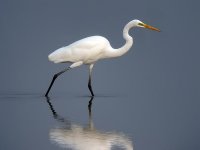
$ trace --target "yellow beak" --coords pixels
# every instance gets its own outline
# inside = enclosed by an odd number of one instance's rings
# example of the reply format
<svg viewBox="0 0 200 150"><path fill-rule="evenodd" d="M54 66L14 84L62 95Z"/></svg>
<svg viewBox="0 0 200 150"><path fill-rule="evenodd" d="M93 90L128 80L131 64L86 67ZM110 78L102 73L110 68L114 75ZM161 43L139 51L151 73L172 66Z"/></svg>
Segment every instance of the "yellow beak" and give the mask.
<svg viewBox="0 0 200 150"><path fill-rule="evenodd" d="M146 24L144 24L144 27L149 29L154 30L160 32L160 30L159 29Z"/></svg>

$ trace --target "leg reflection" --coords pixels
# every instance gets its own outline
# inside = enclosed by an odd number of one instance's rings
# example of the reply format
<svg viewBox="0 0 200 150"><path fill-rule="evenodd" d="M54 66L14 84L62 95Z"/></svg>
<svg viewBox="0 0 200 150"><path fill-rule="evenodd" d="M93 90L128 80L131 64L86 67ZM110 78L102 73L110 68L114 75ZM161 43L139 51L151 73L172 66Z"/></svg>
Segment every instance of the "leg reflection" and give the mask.
<svg viewBox="0 0 200 150"><path fill-rule="evenodd" d="M59 115L58 115L53 106L53 105L50 100L50 96L49 98L47 95L46 100L52 113L54 118L59 121L61 122L65 122L66 125L70 126L71 125L70 121L64 118Z"/></svg>
<svg viewBox="0 0 200 150"><path fill-rule="evenodd" d="M91 115L92 111L91 113L92 104L94 97L92 95L91 97L88 104L89 117L91 117Z"/></svg>
<svg viewBox="0 0 200 150"><path fill-rule="evenodd" d="M101 131L95 128L93 124L92 115L92 105L94 98L90 97L88 104L89 118L89 122L87 126L75 123L69 120L58 115L53 106L49 97L47 97L47 102L52 113L54 118L58 121L61 122L61 125L54 128L50 130L49 135L52 142L56 143L60 146L67 149L78 150L90 150L101 149L110 150L115 146L116 146L129 150L133 150L133 145L131 140L126 135L121 132L120 133L109 131L110 132Z"/></svg>

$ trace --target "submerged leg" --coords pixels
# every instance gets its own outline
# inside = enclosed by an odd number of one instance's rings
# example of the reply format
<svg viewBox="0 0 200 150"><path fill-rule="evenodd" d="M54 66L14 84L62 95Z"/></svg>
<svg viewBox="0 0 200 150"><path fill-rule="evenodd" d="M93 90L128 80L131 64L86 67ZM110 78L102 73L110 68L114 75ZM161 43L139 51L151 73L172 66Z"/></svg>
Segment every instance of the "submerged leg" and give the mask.
<svg viewBox="0 0 200 150"><path fill-rule="evenodd" d="M94 64L91 64L89 67L89 74L88 87L92 96L94 96L94 95L91 84L91 75Z"/></svg>
<svg viewBox="0 0 200 150"><path fill-rule="evenodd" d="M58 76L67 71L75 67L77 67L83 64L83 62L81 61L74 63L69 67L61 71L54 75L49 87L45 95L47 97L50 90L51 89L54 82Z"/></svg>

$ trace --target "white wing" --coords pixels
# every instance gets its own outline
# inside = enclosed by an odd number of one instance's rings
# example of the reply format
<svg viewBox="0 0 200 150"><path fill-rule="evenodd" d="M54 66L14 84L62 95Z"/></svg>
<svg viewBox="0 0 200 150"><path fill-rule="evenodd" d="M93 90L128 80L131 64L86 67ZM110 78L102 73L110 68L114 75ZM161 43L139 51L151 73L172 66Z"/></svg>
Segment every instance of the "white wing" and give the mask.
<svg viewBox="0 0 200 150"><path fill-rule="evenodd" d="M105 50L110 46L109 41L105 38L101 36L90 36L92 37L88 37L73 43L69 45L58 49L52 53L48 56L49 60L55 62L55 63L66 62L76 62L81 61L86 64L94 62L101 58L104 54Z"/></svg>

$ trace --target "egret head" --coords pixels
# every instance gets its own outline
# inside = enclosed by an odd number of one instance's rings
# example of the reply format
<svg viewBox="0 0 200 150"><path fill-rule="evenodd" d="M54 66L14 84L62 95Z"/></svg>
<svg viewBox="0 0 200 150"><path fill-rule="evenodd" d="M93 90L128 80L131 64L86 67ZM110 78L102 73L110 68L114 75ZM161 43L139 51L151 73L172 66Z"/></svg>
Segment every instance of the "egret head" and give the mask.
<svg viewBox="0 0 200 150"><path fill-rule="evenodd" d="M160 32L160 30L159 29L146 24L141 21L136 19L137 20L130 21L137 27L141 27L153 30Z"/></svg>

